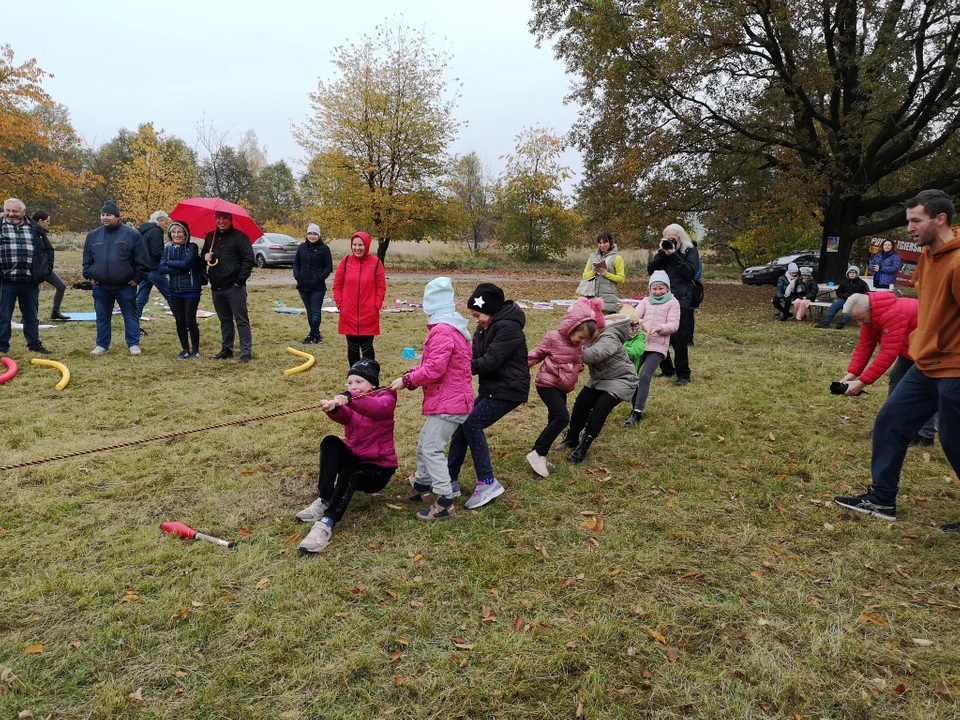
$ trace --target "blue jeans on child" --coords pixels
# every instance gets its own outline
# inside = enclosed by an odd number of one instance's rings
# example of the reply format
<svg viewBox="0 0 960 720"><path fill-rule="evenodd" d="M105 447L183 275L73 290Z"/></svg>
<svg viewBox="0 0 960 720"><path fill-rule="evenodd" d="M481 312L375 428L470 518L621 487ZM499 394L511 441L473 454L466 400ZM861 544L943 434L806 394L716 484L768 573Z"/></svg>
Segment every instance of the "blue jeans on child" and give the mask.
<svg viewBox="0 0 960 720"><path fill-rule="evenodd" d="M306 310L310 331L310 336L314 337L320 334L320 328L322 316L322 309L325 295L325 291L310 291L300 290L298 292Z"/></svg>
<svg viewBox="0 0 960 720"><path fill-rule="evenodd" d="M112 323L113 309L115 302L119 307L123 316L125 341L128 348L140 343L140 323L136 304L137 288L129 285L118 288L107 288L98 284L93 286L92 291L96 316L96 345L109 349L112 336Z"/></svg>
<svg viewBox="0 0 960 720"><path fill-rule="evenodd" d="M490 458L488 446L484 431L521 404L520 403L488 398L476 398L473 411L453 434L447 458L449 474L453 482L458 482L461 469L464 462L468 445L470 449L478 482L488 482L495 478Z"/></svg>
<svg viewBox="0 0 960 720"><path fill-rule="evenodd" d="M879 502L893 502L897 495L901 470L908 444L935 412L939 411L939 436L943 450L955 474L960 474L960 378L929 378L915 366L906 372L879 412L874 425L871 470L873 493Z"/></svg>
<svg viewBox="0 0 960 720"><path fill-rule="evenodd" d="M137 317L141 317L144 309L148 302L150 294L153 288L156 287L169 305L169 281L167 276L156 271L152 271L148 273L147 279L140 283L137 289L136 305Z"/></svg>
<svg viewBox="0 0 960 720"><path fill-rule="evenodd" d="M835 316L841 311L846 301L846 299L837 298L830 306L827 311L823 321L826 324L830 324ZM849 323L851 319L850 315L844 314L842 317L841 322L844 324Z"/></svg>

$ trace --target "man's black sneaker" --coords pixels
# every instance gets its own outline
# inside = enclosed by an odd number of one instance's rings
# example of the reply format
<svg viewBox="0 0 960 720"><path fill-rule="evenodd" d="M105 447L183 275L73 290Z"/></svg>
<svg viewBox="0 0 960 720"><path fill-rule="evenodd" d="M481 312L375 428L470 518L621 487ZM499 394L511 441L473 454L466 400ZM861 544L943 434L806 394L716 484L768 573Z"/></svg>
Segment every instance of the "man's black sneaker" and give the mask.
<svg viewBox="0 0 960 720"><path fill-rule="evenodd" d="M58 309L51 312L50 320L55 321L69 321L69 317L63 314Z"/></svg>
<svg viewBox="0 0 960 720"><path fill-rule="evenodd" d="M934 444L934 440L931 436L930 438L918 435L911 440L908 444L908 447L932 447Z"/></svg>
<svg viewBox="0 0 960 720"><path fill-rule="evenodd" d="M690 378L679 378L672 383L676 386L684 386L690 384L691 381Z"/></svg>
<svg viewBox="0 0 960 720"><path fill-rule="evenodd" d="M946 524L941 526L941 530L944 532L960 532L960 521L955 523Z"/></svg>
<svg viewBox="0 0 960 720"><path fill-rule="evenodd" d="M232 359L234 352L226 350L222 350L211 358L213 359L218 360Z"/></svg>
<svg viewBox="0 0 960 720"><path fill-rule="evenodd" d="M242 363L249 363L253 357L249 354L242 354L239 358L239 362Z"/></svg>
<svg viewBox="0 0 960 720"><path fill-rule="evenodd" d="M835 497L834 502L839 506L857 512L870 515L885 520L892 521L896 521L896 507L895 502L888 503L879 502L872 493L867 493L860 496L852 497Z"/></svg>
<svg viewBox="0 0 960 720"><path fill-rule="evenodd" d="M28 350L35 353L43 355L48 355L53 354L48 350L41 344L36 344L34 345L29 345Z"/></svg>
<svg viewBox="0 0 960 720"><path fill-rule="evenodd" d="M830 327L829 323L825 321L822 321L817 323L814 327L820 329L826 329Z"/></svg>
<svg viewBox="0 0 960 720"><path fill-rule="evenodd" d="M315 338L312 336L308 336L302 340L301 344L307 345L305 344L315 344L316 342Z"/></svg>
<svg viewBox="0 0 960 720"><path fill-rule="evenodd" d="M323 340L322 335L322 333L318 332L315 337L315 344L322 344Z"/></svg>

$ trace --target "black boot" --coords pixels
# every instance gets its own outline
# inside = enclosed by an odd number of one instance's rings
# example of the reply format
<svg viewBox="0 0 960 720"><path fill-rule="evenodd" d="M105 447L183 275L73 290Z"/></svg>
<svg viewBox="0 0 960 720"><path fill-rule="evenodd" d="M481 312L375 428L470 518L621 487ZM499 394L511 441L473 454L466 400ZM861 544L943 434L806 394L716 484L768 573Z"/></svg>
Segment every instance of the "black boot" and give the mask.
<svg viewBox="0 0 960 720"><path fill-rule="evenodd" d="M642 411L638 411L634 410L626 420L623 424L623 427L628 428L633 426L641 422L643 416Z"/></svg>
<svg viewBox="0 0 960 720"><path fill-rule="evenodd" d="M54 308L51 314L50 319L54 321L69 321L69 317L65 315L60 312L59 308Z"/></svg>
<svg viewBox="0 0 960 720"><path fill-rule="evenodd" d="M591 445L594 440L593 436L584 435L580 441L579 445L568 455L568 461L574 463L580 463L584 460Z"/></svg>
<svg viewBox="0 0 960 720"><path fill-rule="evenodd" d="M570 432L568 429L562 440L556 445L554 447L555 450L559 450L572 449L577 446L577 442L576 438L572 437Z"/></svg>

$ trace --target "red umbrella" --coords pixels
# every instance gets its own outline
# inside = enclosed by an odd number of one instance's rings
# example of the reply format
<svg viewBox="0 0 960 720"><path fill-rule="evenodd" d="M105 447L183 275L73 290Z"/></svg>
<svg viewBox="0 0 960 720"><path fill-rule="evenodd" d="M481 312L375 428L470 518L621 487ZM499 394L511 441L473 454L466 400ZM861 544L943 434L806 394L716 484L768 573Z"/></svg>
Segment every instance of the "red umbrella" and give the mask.
<svg viewBox="0 0 960 720"><path fill-rule="evenodd" d="M202 198L198 197L182 200L170 214L171 220L184 222L188 224L192 236L202 238L208 233L216 229L215 218L215 213L220 212L232 214L234 227L247 235L252 242L265 234L253 220L245 209L238 205L218 198Z"/></svg>

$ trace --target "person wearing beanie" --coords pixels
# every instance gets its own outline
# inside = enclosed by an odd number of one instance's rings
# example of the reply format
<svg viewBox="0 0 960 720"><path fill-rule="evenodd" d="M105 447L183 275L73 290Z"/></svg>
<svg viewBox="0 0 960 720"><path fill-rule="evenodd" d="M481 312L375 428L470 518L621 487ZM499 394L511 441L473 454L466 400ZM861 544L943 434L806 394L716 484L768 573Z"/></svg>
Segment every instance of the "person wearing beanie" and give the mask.
<svg viewBox="0 0 960 720"><path fill-rule="evenodd" d="M636 311L640 330L645 334L645 348L639 359L638 386L633 398L633 410L622 426L631 427L642 421L645 407L649 394L652 378L669 350L670 336L679 329L681 310L678 300L672 295L669 275L662 271L655 271L649 278L649 295L638 304Z"/></svg>
<svg viewBox="0 0 960 720"><path fill-rule="evenodd" d="M557 329L547 332L539 344L528 355L528 367L542 362L534 380L537 392L548 411L547 425L537 438L531 451L526 458L534 472L541 477L548 477L550 466L546 458L554 442L567 425L570 418L567 408L567 396L576 386L583 363L583 346L595 339L606 323L602 313L603 301L599 298L579 298L565 313Z"/></svg>
<svg viewBox="0 0 960 720"><path fill-rule="evenodd" d="M206 235L202 252L203 259L207 263L212 299L221 327L221 349L212 359L227 360L234 356L235 337L239 334L240 355L239 362L246 363L252 359L252 331L249 319L246 284L252 272L255 260L250 237L234 226L232 213L224 212L215 212L216 228Z"/></svg>
<svg viewBox="0 0 960 720"><path fill-rule="evenodd" d="M457 312L452 284L449 278L439 277L426 284L423 299L423 310L427 317L428 334L423 346L421 364L394 381L390 387L394 390L423 388L422 413L426 418L418 439L416 470L411 479L412 488L409 492L398 496L398 500L408 503L429 503L435 494L436 501L416 515L422 521L446 520L455 517L454 492L444 450L457 428L465 421L474 407L471 367L471 347L467 320Z"/></svg>
<svg viewBox="0 0 960 720"><path fill-rule="evenodd" d="M328 435L320 443L318 498L294 516L298 522L313 522L313 527L297 548L303 553L317 553L330 543L333 528L341 521L354 493L358 491L370 494L382 492L397 470L398 460L395 449L395 413L397 394L393 389L379 387L380 366L375 359L361 359L351 367L347 374L346 391L319 403L330 420L344 425L344 438Z"/></svg>
<svg viewBox="0 0 960 720"><path fill-rule="evenodd" d="M471 372L478 376L479 387L472 412L453 434L448 455L448 467L454 488L459 490L459 477L469 446L478 482L472 495L464 505L464 509L475 509L487 504L506 491L494 475L485 430L529 399L530 376L528 365L528 351L524 332L525 314L513 300L506 301L502 288L490 283L481 283L470 296L466 305L477 325L472 341Z"/></svg>
<svg viewBox="0 0 960 720"><path fill-rule="evenodd" d="M119 305L123 319L125 340L131 355L141 355L140 338L140 322L137 310L137 288L147 277L150 271L149 256L143 239L139 232L121 222L119 209L114 201L109 200L103 204L100 216L101 226L89 232L85 239L83 251L83 277L91 282L96 318L96 342L91 354L99 355L108 351L111 343L113 307Z"/></svg>
<svg viewBox="0 0 960 720"><path fill-rule="evenodd" d="M333 288L334 298L339 311L338 332L346 337L349 365L355 363L360 357L375 358L374 337L380 335L379 314L382 309L386 291L386 282L384 268L379 258L370 254L371 239L369 233L357 232L351 237L351 253L341 260L336 269Z"/></svg>
<svg viewBox="0 0 960 720"><path fill-rule="evenodd" d="M326 291L326 279L332 271L332 260L329 248L323 240L318 225L311 223L307 229L305 241L298 246L293 266L293 273L298 291L306 309L309 328L309 334L301 343L306 344L319 344L323 341L320 329L322 317L322 309Z"/></svg>
<svg viewBox="0 0 960 720"><path fill-rule="evenodd" d="M827 311L823 320L814 327L823 329L829 328L833 319L842 309L847 298L855 294L865 294L870 291L868 285L860 276L859 269L854 265L850 265L847 271L846 278L838 284L836 291L836 298ZM843 314L840 322L836 329L843 329L851 319L849 315Z"/></svg>
<svg viewBox="0 0 960 720"><path fill-rule="evenodd" d="M786 321L793 315L790 313L795 287L800 277L799 269L796 263L792 262L788 264L785 274L778 279L775 292L772 303L777 312L781 314L780 321Z"/></svg>
<svg viewBox="0 0 960 720"><path fill-rule="evenodd" d="M198 246L190 241L190 233L189 226L180 220L168 224L167 233L170 243L164 248L158 268L158 272L166 276L169 307L175 319L181 351L176 360L200 359L199 342L200 338L197 320L197 310L205 281L201 273L202 263Z"/></svg>
<svg viewBox="0 0 960 720"><path fill-rule="evenodd" d="M800 279L796 282L793 292L790 297L792 304L795 320L799 322L804 322L809 306L816 301L819 293L819 286L813 278L811 267L800 267Z"/></svg>

